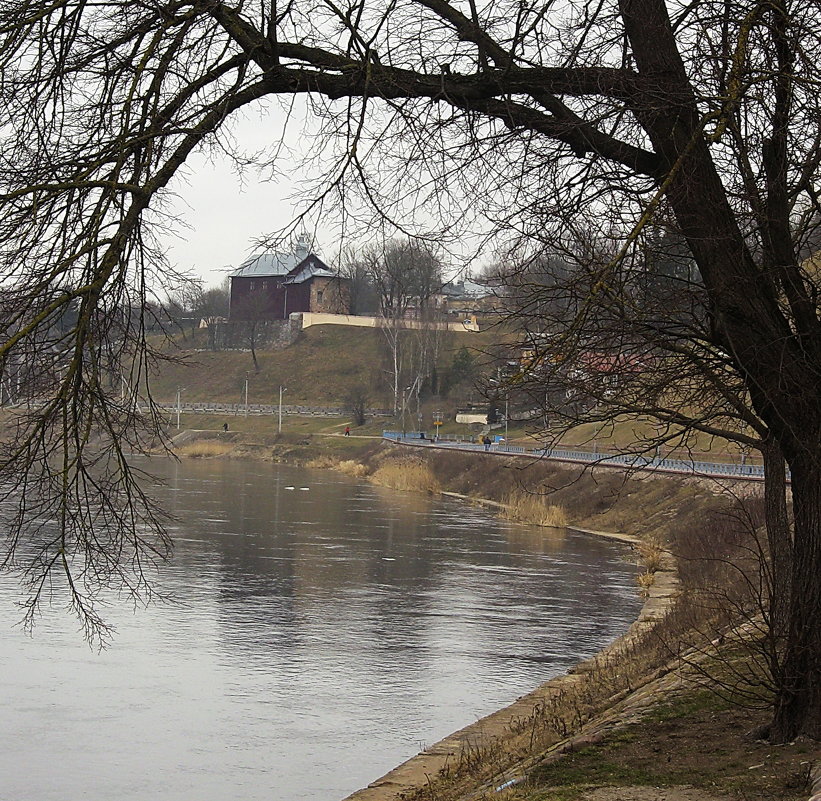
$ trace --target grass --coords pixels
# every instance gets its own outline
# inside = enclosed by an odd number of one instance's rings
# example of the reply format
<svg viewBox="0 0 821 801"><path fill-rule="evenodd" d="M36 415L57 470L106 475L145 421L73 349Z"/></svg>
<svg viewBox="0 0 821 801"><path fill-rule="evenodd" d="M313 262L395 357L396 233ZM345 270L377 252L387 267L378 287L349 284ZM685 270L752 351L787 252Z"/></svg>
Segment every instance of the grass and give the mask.
<svg viewBox="0 0 821 801"><path fill-rule="evenodd" d="M287 387L282 403L292 404L341 406L356 386L365 384L371 395L370 405L383 407L391 405L391 393L385 370L384 336L379 330L330 325L310 327L300 333L295 343L282 350L262 350L258 352L259 372L254 371L250 353L241 351L211 351L198 349L204 347L203 335L199 332L193 337L179 337L168 347L172 356L183 358L183 363L163 363L151 380L152 392L157 401L173 402L178 388L184 387L181 397L184 402L196 400L229 403L244 403L245 380L248 376L248 400L250 404L278 404L280 386ZM449 332L443 336L439 368L441 375L447 369L456 351L464 346L483 350L495 341L496 333Z"/></svg>
<svg viewBox="0 0 821 801"><path fill-rule="evenodd" d="M625 416L610 423L587 423L562 434L558 442L550 442L553 447L605 452L613 451L636 450L638 442L648 442L658 435L654 422L644 417ZM700 432L688 432L686 439L674 438L662 448L662 457L716 461L739 461L741 454L740 446ZM536 419L533 424L512 424L509 428L509 442L530 448L542 447L546 440L544 433L540 428L541 419ZM760 463L760 459L751 456L749 463ZM553 435L558 437L560 431L553 431Z"/></svg>
<svg viewBox="0 0 821 801"><path fill-rule="evenodd" d="M684 686L669 697L650 707L641 719L608 733L600 744L575 751L534 770L518 796L523 801L573 801L584 798L590 787L613 787L612 799L619 798L619 787L648 787L661 788L685 785L703 789L712 796L726 794L747 801L805 801L808 790L808 765L814 748L808 743L796 743L776 748L744 736L763 714L733 705L698 685L693 676L685 673Z"/></svg>
<svg viewBox="0 0 821 801"><path fill-rule="evenodd" d="M181 429L222 431L223 423L228 423L230 432L267 437L276 436L278 432L278 417L274 415L213 415L194 413L182 413L181 418ZM282 430L284 435L342 434L346 425L351 421L343 417L331 417L283 415ZM380 436L383 429L381 419L368 420L368 426L351 430L354 435L367 434Z"/></svg>
<svg viewBox="0 0 821 801"><path fill-rule="evenodd" d="M532 777L533 784L570 785L646 785L675 784L680 782L682 778L674 773L654 770L604 758L599 747L589 747L581 749L541 770L535 771ZM615 745L620 741L615 738L610 743ZM637 742L635 735L630 742Z"/></svg>
<svg viewBox="0 0 821 801"><path fill-rule="evenodd" d="M288 387L282 399L285 405L344 406L352 390L358 386L366 386L370 394L369 406L387 408L392 405L383 335L378 330L327 325L312 327L301 333L294 344L284 349L258 351L260 370L255 372L249 353L241 351L210 351L205 348L205 332L180 336L166 349L183 363L162 363L150 382L155 399L172 403L180 387L182 402L201 401L243 403L246 376L248 380L248 400L250 404L276 404L279 399L279 386ZM559 446L618 450L635 446L636 441L655 435L655 425L642 418L624 418L611 425L591 424L580 426L564 435ZM450 332L444 335L437 368L441 377L446 374L455 353L464 345L474 352L478 363L486 361L488 352L508 334L501 330L489 330L478 333ZM684 458L695 456L720 461L739 457L736 446L699 434L692 434L686 443L673 442L665 448L665 454ZM440 430L442 437L475 436L480 429L454 423L455 405L468 399L469 388L463 386L455 398L429 398L423 405L424 427L430 434L432 413L437 410L443 413L445 423ZM532 448L541 446L543 441L532 438L533 424L511 423L508 433L510 442ZM369 428L400 427L398 420L385 418ZM408 419L408 429L418 427Z"/></svg>

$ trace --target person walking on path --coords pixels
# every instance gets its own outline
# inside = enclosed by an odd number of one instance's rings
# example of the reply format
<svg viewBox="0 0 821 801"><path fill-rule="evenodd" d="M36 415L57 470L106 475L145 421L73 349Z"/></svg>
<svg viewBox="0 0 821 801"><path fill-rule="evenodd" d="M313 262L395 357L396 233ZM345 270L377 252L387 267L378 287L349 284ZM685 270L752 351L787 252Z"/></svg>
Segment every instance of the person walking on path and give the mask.
<svg viewBox="0 0 821 801"><path fill-rule="evenodd" d="M491 440L489 436L485 434L482 441L484 445L484 449L485 451L489 451L490 443L491 445Z"/></svg>
<svg viewBox="0 0 821 801"><path fill-rule="evenodd" d="M348 437L349 435L350 437L350 426L347 426L345 427L344 436Z"/></svg>

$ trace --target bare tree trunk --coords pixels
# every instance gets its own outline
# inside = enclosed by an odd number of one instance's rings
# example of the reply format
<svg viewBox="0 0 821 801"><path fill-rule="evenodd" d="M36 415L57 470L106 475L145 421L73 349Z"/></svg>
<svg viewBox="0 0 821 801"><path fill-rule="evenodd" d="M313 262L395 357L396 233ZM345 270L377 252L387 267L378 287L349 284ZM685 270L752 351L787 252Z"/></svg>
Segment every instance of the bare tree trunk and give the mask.
<svg viewBox="0 0 821 801"><path fill-rule="evenodd" d="M786 642L791 591L792 552L793 548L787 505L786 467L782 451L770 435L762 444L761 451L763 457L765 478L764 489L766 528L770 560L769 599L770 633L773 639L773 662L770 667L774 674L780 670L780 658Z"/></svg>
<svg viewBox="0 0 821 801"><path fill-rule="evenodd" d="M821 558L821 468L816 460L808 458L791 464L795 527L787 640L782 665L783 679L778 688L770 739L777 742L788 742L800 734L821 740L821 585L817 573Z"/></svg>
<svg viewBox="0 0 821 801"><path fill-rule="evenodd" d="M391 378L393 397L393 410L395 416L399 409L400 386L403 356L402 352L401 329L398 319L385 317L381 323L381 328L390 351L391 365Z"/></svg>
<svg viewBox="0 0 821 801"><path fill-rule="evenodd" d="M259 366L256 349L258 343L259 329L260 322L256 319L253 319L246 323L247 328L246 329L247 341L250 351L255 372L259 373Z"/></svg>

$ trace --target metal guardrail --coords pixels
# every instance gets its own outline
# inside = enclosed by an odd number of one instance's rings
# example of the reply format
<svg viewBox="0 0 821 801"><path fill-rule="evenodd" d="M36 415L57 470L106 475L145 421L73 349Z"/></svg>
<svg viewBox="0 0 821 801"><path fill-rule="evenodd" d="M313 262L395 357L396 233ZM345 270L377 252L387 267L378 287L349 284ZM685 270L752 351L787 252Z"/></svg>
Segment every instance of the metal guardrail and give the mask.
<svg viewBox="0 0 821 801"><path fill-rule="evenodd" d="M383 438L395 442L423 446L500 454L527 455L536 458L544 458L568 462L594 464L607 466L695 475L727 477L754 480L764 480L764 470L762 465L734 463L719 463L646 456L635 454L624 454L561 449L528 449L503 443L493 443L489 446L471 441L431 438L423 432L409 432L383 431Z"/></svg>

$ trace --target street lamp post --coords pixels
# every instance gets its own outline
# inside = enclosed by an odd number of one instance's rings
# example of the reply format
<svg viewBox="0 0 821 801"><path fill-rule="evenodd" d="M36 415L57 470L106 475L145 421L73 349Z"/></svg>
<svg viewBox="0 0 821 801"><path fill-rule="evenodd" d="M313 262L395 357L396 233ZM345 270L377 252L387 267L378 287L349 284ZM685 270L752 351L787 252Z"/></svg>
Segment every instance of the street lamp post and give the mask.
<svg viewBox="0 0 821 801"><path fill-rule="evenodd" d="M279 396L278 419L278 434L281 434L282 426L282 400L283 392L287 391L287 387L279 386Z"/></svg>
<svg viewBox="0 0 821 801"><path fill-rule="evenodd" d="M246 418L249 413L248 398L248 393L249 381L248 374L246 371L244 382L244 414Z"/></svg>
<svg viewBox="0 0 821 801"><path fill-rule="evenodd" d="M402 435L404 440L406 434L406 409L407 393L410 387L406 387L403 389L402 408Z"/></svg>
<svg viewBox="0 0 821 801"><path fill-rule="evenodd" d="M183 387L178 387L176 393L176 426L177 430L180 430L180 423L181 401L181 392L187 388Z"/></svg>

